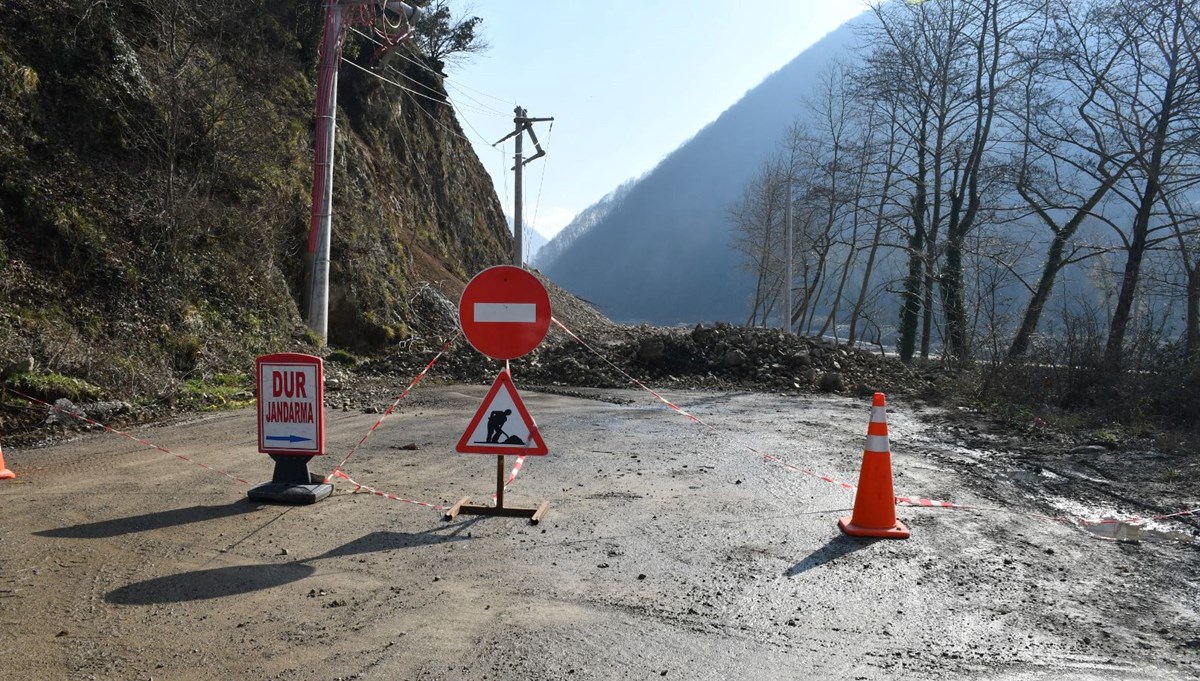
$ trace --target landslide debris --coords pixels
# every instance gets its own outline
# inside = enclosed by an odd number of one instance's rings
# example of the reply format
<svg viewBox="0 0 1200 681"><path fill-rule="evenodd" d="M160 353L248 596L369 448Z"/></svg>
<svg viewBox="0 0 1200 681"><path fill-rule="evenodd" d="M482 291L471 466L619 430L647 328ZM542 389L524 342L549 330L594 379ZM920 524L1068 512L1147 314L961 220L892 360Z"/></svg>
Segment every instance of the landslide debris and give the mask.
<svg viewBox="0 0 1200 681"><path fill-rule="evenodd" d="M877 352L844 346L831 339L804 338L775 329L750 328L723 323L699 324L691 328L618 325L610 321L592 307L547 281L555 320L545 341L531 353L510 363L515 381L522 386L554 388L584 387L599 388L633 387L635 379L657 387L727 390L739 389L792 393L821 392L867 394L876 391L900 393L927 392L936 384L937 374L916 371ZM362 362L355 370L365 376L393 376L399 379L417 374L457 331L457 306L433 287L422 287L412 303L417 319L409 324L414 330L414 341L391 353ZM490 383L503 364L479 354L460 336L429 373L431 378L472 383Z"/></svg>

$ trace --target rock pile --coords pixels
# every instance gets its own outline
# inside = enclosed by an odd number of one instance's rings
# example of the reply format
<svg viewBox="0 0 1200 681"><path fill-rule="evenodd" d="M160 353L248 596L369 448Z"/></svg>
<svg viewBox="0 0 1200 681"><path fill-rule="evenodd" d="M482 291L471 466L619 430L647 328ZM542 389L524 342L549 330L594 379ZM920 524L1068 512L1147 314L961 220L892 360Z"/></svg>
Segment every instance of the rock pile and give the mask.
<svg viewBox="0 0 1200 681"><path fill-rule="evenodd" d="M790 393L823 392L866 394L876 391L904 393L928 389L933 382L897 361L862 349L845 347L831 340L799 337L776 329L749 328L720 323L687 329L607 324L589 326L592 336L576 329L556 314L587 346L553 327L544 343L530 354L512 362L512 372L521 385L534 386L617 388L631 386L631 377L653 386L722 390L743 389ZM432 374L443 379L476 383L490 382L502 364L482 356L461 339L439 362ZM425 365L436 348L426 348L424 354L403 352L365 362L359 371L375 374L415 374Z"/></svg>

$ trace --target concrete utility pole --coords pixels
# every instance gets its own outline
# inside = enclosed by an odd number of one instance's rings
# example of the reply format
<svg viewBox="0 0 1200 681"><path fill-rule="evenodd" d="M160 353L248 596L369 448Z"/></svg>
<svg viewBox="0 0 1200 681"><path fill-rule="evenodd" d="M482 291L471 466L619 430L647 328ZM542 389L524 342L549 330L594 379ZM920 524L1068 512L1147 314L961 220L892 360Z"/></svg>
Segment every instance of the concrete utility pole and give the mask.
<svg viewBox="0 0 1200 681"><path fill-rule="evenodd" d="M786 332L791 333L792 327L792 288L793 238L792 211L792 186L790 176L787 182L784 222L785 220L785 274L783 284L783 322L782 327Z"/></svg>
<svg viewBox="0 0 1200 681"><path fill-rule="evenodd" d="M553 121L554 117L540 118L528 118L526 109L518 106L514 109L514 131L492 145L493 147L515 136L515 164L513 168L515 175L514 189L515 193L514 204L514 245L513 264L518 267L524 267L523 254L523 230L522 226L523 192L522 167L547 153L542 148L532 128L532 123L539 122ZM538 152L527 159L523 159L522 152L523 132L528 132Z"/></svg>
<svg viewBox="0 0 1200 681"><path fill-rule="evenodd" d="M362 14L363 7L375 7L377 0L330 0L326 5L326 15L319 62L314 143L314 164L310 226L306 263L308 282L306 319L308 327L324 341L328 340L328 317L330 252L332 221L334 151L336 136L336 110L338 69L346 36L346 25L374 20L375 14ZM411 35L411 24L419 15L418 9L404 2L389 0L380 7L399 14L410 30L396 41ZM352 10L347 20L347 9Z"/></svg>

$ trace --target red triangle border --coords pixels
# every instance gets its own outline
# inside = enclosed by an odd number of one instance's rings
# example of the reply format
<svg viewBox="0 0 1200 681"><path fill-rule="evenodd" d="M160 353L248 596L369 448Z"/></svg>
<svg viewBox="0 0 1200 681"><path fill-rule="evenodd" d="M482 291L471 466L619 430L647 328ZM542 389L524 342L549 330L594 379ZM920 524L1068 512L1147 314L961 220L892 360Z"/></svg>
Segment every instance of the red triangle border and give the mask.
<svg viewBox="0 0 1200 681"><path fill-rule="evenodd" d="M548 451L535 422L529 414L511 378L510 371L506 367L498 376L456 446L456 451L463 453L524 456L529 455L547 455ZM524 423L529 426L529 441L525 448L518 449L510 446L470 443L470 438L486 414L488 408L502 387L507 389L518 412Z"/></svg>

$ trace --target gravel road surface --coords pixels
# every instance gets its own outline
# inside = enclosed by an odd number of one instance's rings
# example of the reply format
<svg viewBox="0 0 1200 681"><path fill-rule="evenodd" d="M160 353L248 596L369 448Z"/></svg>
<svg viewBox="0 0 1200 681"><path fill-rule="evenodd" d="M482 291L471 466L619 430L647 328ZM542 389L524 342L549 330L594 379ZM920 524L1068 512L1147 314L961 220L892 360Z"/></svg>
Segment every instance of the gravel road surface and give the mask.
<svg viewBox="0 0 1200 681"><path fill-rule="evenodd" d="M1128 542L1106 539L1080 528L1024 480L987 466L988 452L970 451L934 426L933 411L901 402L888 405L896 493L978 506L981 510L898 507L897 514L913 530L910 540L868 540L842 536L835 522L851 510L852 494L818 476L856 483L870 408L869 398L702 392L664 394L710 426L698 426L640 391L590 390L582 397L524 391L523 396L551 451L547 457L530 457L506 495L507 505L551 504L544 521L463 516L446 522L439 511L359 492L342 480L332 497L311 506L264 505L246 500L246 485L176 457L100 431L50 446L5 452L18 479L0 482L0 675L6 679L886 679L1193 679L1200 674L1200 548L1186 526L1160 523ZM358 482L411 499L446 506L466 495L485 501L495 489L495 457L454 453L453 447L485 394L487 385L423 385L398 407L344 467ZM132 431L136 436L255 484L270 479L273 463L257 450L255 411L243 410L180 419ZM311 467L324 474L381 418L376 414L331 409L327 421L328 454ZM784 459L802 472L765 459L763 453Z"/></svg>

